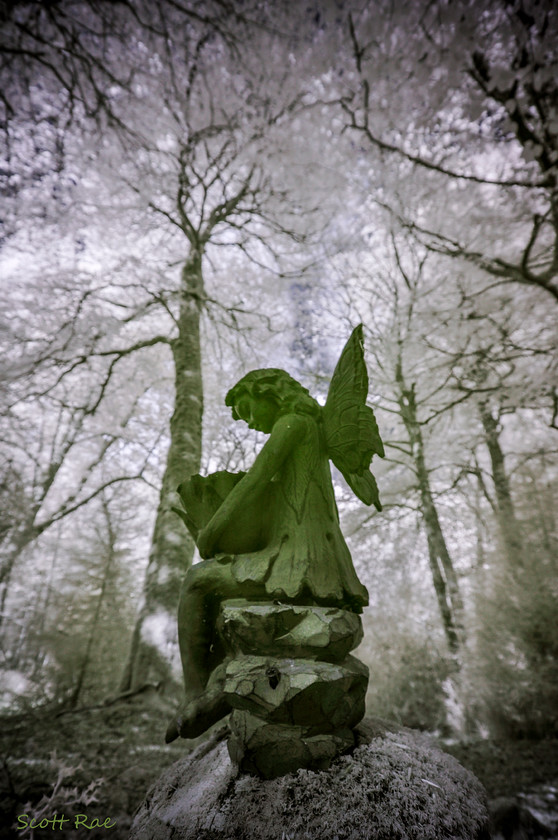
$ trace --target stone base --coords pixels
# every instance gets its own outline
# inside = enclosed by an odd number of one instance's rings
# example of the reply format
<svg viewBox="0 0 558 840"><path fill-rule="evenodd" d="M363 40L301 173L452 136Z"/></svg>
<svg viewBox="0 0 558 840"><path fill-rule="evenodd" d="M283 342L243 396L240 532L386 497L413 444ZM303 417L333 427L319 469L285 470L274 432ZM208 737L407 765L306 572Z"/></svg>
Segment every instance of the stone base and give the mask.
<svg viewBox="0 0 558 840"><path fill-rule="evenodd" d="M272 779L284 774L295 772L299 769L327 769L333 759L355 745L354 733L348 728L330 732L310 735L311 728L291 725L271 724L247 712L234 711L230 717L231 735L228 742L229 755L240 771L261 776L264 779Z"/></svg>
<svg viewBox="0 0 558 840"><path fill-rule="evenodd" d="M369 675L368 668L356 658L349 656L341 663L331 663L300 659L282 659L270 657L242 656L228 663L224 691L225 698L232 708L248 711L270 723L279 723L307 728L307 735L314 735L356 725L365 714L365 698Z"/></svg>
<svg viewBox="0 0 558 840"><path fill-rule="evenodd" d="M477 779L454 759L437 748L425 736L377 721L365 721L357 729L357 745L351 753L335 758L328 769L319 771L301 770L269 780L239 773L228 757L226 741L226 730L169 768L152 788L136 813L129 840L284 840L289 837L298 840L441 840L488 840L488 815L484 791Z"/></svg>
<svg viewBox="0 0 558 840"><path fill-rule="evenodd" d="M335 661L341 661L361 642L363 634L361 617L352 612L334 607L323 607L308 605L281 604L266 602L250 602L240 599L223 601L217 625L218 630L227 648L235 653L266 655Z"/></svg>
<svg viewBox="0 0 558 840"><path fill-rule="evenodd" d="M355 613L335 607L264 602L256 603L238 599L222 602L217 629L229 657L222 696L232 710L230 756L241 770L269 779L302 768L322 769L328 767L333 758L354 745L352 730L365 714L365 696L369 678L367 666L348 654L362 639L362 621Z"/></svg>
<svg viewBox="0 0 558 840"><path fill-rule="evenodd" d="M240 656L228 664L223 695L234 710L230 718L231 738L229 744L229 755L242 771L257 774L266 780L299 769L325 769L338 754L355 745L351 730L364 716L368 674L367 666L349 655L341 664L301 659L282 659L253 656Z"/></svg>

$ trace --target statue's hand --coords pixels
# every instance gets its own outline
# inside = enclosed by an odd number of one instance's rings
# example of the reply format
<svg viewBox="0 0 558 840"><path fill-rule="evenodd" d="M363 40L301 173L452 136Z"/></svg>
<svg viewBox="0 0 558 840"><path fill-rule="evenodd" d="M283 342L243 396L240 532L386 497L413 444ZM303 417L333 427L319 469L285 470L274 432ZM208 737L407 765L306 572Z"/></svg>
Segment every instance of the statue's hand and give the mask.
<svg viewBox="0 0 558 840"><path fill-rule="evenodd" d="M207 559L213 555L214 544L215 540L212 532L207 526L198 533L196 541L199 553L202 559Z"/></svg>

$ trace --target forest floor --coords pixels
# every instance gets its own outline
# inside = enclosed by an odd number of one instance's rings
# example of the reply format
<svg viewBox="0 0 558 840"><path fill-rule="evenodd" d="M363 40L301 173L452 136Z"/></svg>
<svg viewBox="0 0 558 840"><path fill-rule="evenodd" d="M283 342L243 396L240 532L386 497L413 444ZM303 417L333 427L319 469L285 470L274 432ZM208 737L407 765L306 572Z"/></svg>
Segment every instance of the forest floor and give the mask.
<svg viewBox="0 0 558 840"><path fill-rule="evenodd" d="M36 713L0 719L0 754L1 758L0 795L0 840L16 837L31 838L108 838L122 840L127 837L134 813L150 786L165 768L196 746L196 742L177 741L170 745L163 744L164 732L172 710L156 695L141 695L112 705L69 713ZM496 810L502 810L501 835L512 837L512 829L506 832L505 823L515 824L516 836L533 838L558 836L558 740L501 742L479 741L442 746L481 779ZM49 820L64 815L66 823L52 822L43 830L22 830L32 818ZM81 829L74 829L75 815L81 815Z"/></svg>

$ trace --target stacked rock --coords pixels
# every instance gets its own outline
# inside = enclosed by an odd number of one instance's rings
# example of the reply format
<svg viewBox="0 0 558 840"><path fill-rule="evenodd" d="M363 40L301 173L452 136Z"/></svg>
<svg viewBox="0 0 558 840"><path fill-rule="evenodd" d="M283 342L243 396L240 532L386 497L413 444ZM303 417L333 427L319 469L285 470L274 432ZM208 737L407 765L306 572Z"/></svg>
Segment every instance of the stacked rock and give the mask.
<svg viewBox="0 0 558 840"><path fill-rule="evenodd" d="M349 654L362 640L362 621L355 613L334 607L268 602L256 603L238 599L222 602L217 628L231 658L227 667L224 689L226 700L233 709L230 719L231 735L228 742L229 755L240 770L269 779L300 769L326 769L335 757L356 744L353 729L365 714L365 697L369 676L367 666Z"/></svg>

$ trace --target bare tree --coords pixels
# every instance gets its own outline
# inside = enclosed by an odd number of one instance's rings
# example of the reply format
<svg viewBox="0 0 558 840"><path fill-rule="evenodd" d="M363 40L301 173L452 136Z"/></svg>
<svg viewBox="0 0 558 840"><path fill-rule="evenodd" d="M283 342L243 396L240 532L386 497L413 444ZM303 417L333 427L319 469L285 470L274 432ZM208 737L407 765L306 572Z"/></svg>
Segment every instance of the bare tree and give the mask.
<svg viewBox="0 0 558 840"><path fill-rule="evenodd" d="M398 392L397 396L400 412L408 437L409 449L413 462L421 505L421 513L426 533L430 566L433 583L449 650L454 654L458 653L465 640L464 607L457 577L440 522L431 486L428 468L425 457L425 450L421 424L418 417L415 382L409 388L404 380L401 356L398 360L395 376Z"/></svg>
<svg viewBox="0 0 558 840"><path fill-rule="evenodd" d="M102 542L105 556L101 573L100 587L87 633L87 637L82 659L75 675L75 680L66 706L72 709L76 707L83 691L87 675L92 663L92 651L98 635L101 614L105 601L116 556L116 535L112 521L109 506L106 496L101 496L101 505L104 516Z"/></svg>
<svg viewBox="0 0 558 840"><path fill-rule="evenodd" d="M483 224L467 225L464 231L452 222L452 214L414 214L394 201L379 199L428 249L474 264L501 284L517 284L540 289L558 301L558 184L556 168L558 157L558 122L556 118L558 21L549 4L523 1L513 6L500 0L481 0L477 3L417 5L406 20L384 8L383 26L390 25L396 45L390 52L378 37L371 37L371 15L349 16L348 29L353 54L355 85L341 100L347 126L385 159L405 161L431 175L440 190L444 182L461 186L454 216L460 218L464 201L468 201L472 217L478 217L478 208L483 207ZM380 95L392 97L391 115L400 108L384 135L379 129ZM423 112L420 99L426 91L432 96ZM381 60L392 66L391 78L382 67ZM440 76L445 78L445 95L440 97ZM437 96L439 100L434 116L430 110ZM410 110L412 129L406 127ZM372 74L379 73L382 83Z"/></svg>
<svg viewBox="0 0 558 840"><path fill-rule="evenodd" d="M91 381L82 403L72 392L76 379L57 370L54 379L46 375L38 356L32 355L23 367L29 375L22 382L16 381L22 373L21 367L5 397L7 404L4 414L5 429L2 437L4 494L6 498L4 513L5 519L0 537L2 560L0 568L1 608L0 623L4 617L11 575L22 553L46 531L94 500L108 488L121 483L149 481L149 447L139 455L139 459L126 465L111 457L118 448L135 408L134 400L119 418L119 426L110 433L93 431L92 426L112 374L110 368L98 384ZM69 479L68 468L81 461L81 469ZM55 370L62 361L53 355L48 357ZM13 491L20 484L20 497L15 505ZM110 471L103 470L103 465L109 461L113 464Z"/></svg>
<svg viewBox="0 0 558 840"><path fill-rule="evenodd" d="M89 216L72 211L70 225L73 238L111 238L118 228L123 243L131 223L143 226L144 247L163 242L159 265L152 253L142 265L135 253L124 267L114 264L107 282L87 282L76 306L76 312L99 310L112 313L110 335L97 321L94 335L89 324L82 333L68 321L72 340L64 344L58 333L34 354L34 364L56 370L55 385L64 389L73 378L101 374L86 407L75 408L85 418L75 435L85 435L87 422L107 410L113 389L142 353L168 350L172 361L174 403L143 601L122 686L132 688L151 678L173 685L172 663L178 584L192 557L193 544L171 509L179 482L199 470L203 408L201 319L214 317L236 328L253 307L235 302L233 287L208 289L206 271L233 248L263 272L278 271L278 238L300 239L300 203L291 213L279 165L272 178L257 159L268 159L288 135L288 121L301 101L298 81L289 80L288 62L276 73L265 75L262 51L283 53L283 42L265 35L266 16L260 13L253 27L248 6L239 14L217 2L214 7L162 3L60 4L41 10L24 7L10 21L14 51L7 45L6 52L19 59L27 50L34 83L45 71L49 100L66 111L65 166L86 157L93 162L98 184L95 200L85 197L82 185L69 185L66 198L73 211L85 209ZM103 483L66 501L55 515L36 522L60 470L52 467L43 490L37 493L36 511L8 565L11 570L20 550L47 527L102 491ZM11 105L20 96L29 106L19 125L33 119L30 101L17 89L7 106L6 138L9 146L18 120ZM87 143L82 121L90 119L110 133L111 143ZM88 477L110 457L111 441L106 439ZM243 57L237 48L248 31L253 39L251 50ZM73 449L71 440L58 463L66 463ZM106 237L107 215L114 226ZM36 125L37 135L52 136Z"/></svg>
<svg viewBox="0 0 558 840"><path fill-rule="evenodd" d="M392 234L389 248L384 248L369 277L363 272L359 282L371 290L370 315L365 321L372 333L370 348L380 380L376 386L379 390L385 425L396 422L390 438L386 435L386 459L393 464L392 485L396 472L412 473L410 483L398 487L388 504L414 507L425 534L428 560L441 621L449 651L459 661L466 640L465 609L454 561L450 552L438 510L440 497L451 490L451 480L447 481L445 488L431 478L442 458L436 453L439 428L467 397L450 390L451 366L427 345L429 333L442 323L436 304L441 283L431 278L433 268L426 249L417 249L410 237Z"/></svg>

